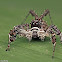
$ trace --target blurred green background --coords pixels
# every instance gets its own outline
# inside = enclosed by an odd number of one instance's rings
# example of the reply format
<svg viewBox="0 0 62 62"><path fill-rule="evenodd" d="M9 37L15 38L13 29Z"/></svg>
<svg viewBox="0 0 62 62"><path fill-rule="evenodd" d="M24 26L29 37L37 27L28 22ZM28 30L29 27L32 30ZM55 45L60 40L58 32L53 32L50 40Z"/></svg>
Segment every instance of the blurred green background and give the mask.
<svg viewBox="0 0 62 62"><path fill-rule="evenodd" d="M15 42L11 43L11 50L7 52L5 50L7 47L8 40L8 36L9 30L13 28L13 26L15 26L21 24L21 23L24 19L25 17L28 13L30 9L36 10L35 11L39 16L43 13L45 9L49 9L51 14L52 19L55 25L57 25L57 26L62 32L62 6L61 8L62 4L62 0L0 0L0 60L8 60L8 62L62 62L62 44L60 44L60 41L58 35L57 38L57 42L55 54L55 58L53 60L52 57L51 59L53 46L50 40L48 39L50 38L46 38L45 41L46 42L42 42L39 40L34 41L33 39L29 45L29 41L25 38L20 38L20 39L18 38ZM30 15L27 19L26 22L30 23L32 19L33 19L35 18ZM48 23L49 24L50 24L50 20L48 16L46 16L45 18L44 16L44 21L45 19Z"/></svg>

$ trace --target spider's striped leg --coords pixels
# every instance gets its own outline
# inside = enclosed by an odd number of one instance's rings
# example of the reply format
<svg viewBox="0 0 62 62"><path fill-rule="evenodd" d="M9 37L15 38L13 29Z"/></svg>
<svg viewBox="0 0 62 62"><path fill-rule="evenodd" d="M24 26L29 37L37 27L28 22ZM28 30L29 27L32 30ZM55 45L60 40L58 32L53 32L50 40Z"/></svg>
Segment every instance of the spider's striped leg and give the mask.
<svg viewBox="0 0 62 62"><path fill-rule="evenodd" d="M7 51L11 50L10 49L10 43L14 41L15 41L15 37L10 35L9 33L9 37L8 46L6 50Z"/></svg>

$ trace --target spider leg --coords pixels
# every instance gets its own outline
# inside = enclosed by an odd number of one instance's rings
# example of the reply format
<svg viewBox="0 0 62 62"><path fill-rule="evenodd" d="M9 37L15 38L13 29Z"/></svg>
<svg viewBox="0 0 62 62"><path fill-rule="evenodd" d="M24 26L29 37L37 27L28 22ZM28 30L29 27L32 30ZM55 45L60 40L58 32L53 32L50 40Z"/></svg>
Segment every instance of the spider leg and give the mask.
<svg viewBox="0 0 62 62"><path fill-rule="evenodd" d="M11 44L10 37L10 33L9 36L8 47L7 46L6 51L10 50L10 42Z"/></svg>
<svg viewBox="0 0 62 62"><path fill-rule="evenodd" d="M14 41L15 41L16 37L16 32L12 30L10 30L9 37L8 46L6 50L7 51L11 50L10 49L10 43Z"/></svg>
<svg viewBox="0 0 62 62"><path fill-rule="evenodd" d="M54 54L56 45L56 41L53 45L53 53L52 58L54 58Z"/></svg>
<svg viewBox="0 0 62 62"><path fill-rule="evenodd" d="M54 58L54 54L56 45L56 40L55 33L52 34L52 40L51 38L53 45L53 53L52 58Z"/></svg>

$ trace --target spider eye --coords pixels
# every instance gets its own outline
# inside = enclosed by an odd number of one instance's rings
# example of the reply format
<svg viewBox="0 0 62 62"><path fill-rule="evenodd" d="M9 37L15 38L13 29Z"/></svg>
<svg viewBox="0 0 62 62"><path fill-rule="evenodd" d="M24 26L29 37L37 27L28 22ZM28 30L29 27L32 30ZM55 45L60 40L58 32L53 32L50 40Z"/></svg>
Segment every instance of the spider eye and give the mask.
<svg viewBox="0 0 62 62"><path fill-rule="evenodd" d="M35 24L38 25L38 23Z"/></svg>
<svg viewBox="0 0 62 62"><path fill-rule="evenodd" d="M33 24L34 26L34 23Z"/></svg>

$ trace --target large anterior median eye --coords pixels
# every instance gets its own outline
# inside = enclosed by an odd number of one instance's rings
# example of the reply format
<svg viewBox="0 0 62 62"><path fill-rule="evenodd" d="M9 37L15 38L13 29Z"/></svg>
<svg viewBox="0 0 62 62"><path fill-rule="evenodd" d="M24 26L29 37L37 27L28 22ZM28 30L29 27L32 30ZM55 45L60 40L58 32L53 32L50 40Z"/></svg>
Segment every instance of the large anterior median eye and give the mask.
<svg viewBox="0 0 62 62"><path fill-rule="evenodd" d="M33 24L34 26L34 23Z"/></svg>

